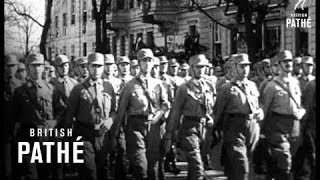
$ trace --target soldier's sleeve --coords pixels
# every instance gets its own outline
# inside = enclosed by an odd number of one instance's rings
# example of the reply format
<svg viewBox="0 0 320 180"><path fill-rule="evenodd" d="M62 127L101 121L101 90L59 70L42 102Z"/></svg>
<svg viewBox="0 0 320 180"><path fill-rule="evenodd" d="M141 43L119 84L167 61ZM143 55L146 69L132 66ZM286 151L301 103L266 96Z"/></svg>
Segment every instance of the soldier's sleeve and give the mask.
<svg viewBox="0 0 320 180"><path fill-rule="evenodd" d="M185 98L187 94L186 91L186 87L185 85L181 85L177 90L176 96L171 110L171 114L166 125L166 132L171 133L176 130L179 125L181 116L182 114L182 109L185 102Z"/></svg>
<svg viewBox="0 0 320 180"><path fill-rule="evenodd" d="M274 90L274 83L268 83L268 84L264 90L262 96L263 94L263 101L264 99L262 106L262 108L264 112L264 115L265 113L266 115L269 110L271 104L273 100L275 91Z"/></svg>
<svg viewBox="0 0 320 180"><path fill-rule="evenodd" d="M223 113L226 107L228 102L229 102L229 98L230 84L228 83L224 83L221 88L220 93L218 93L217 98L214 109L214 113L216 120L217 124L223 120Z"/></svg>
<svg viewBox="0 0 320 180"><path fill-rule="evenodd" d="M66 109L66 115L65 119L63 123L64 126L68 128L72 127L73 119L75 116L77 112L79 107L80 97L80 93L81 89L80 86L76 86L71 90L70 95L68 101L68 105Z"/></svg>
<svg viewBox="0 0 320 180"><path fill-rule="evenodd" d="M123 88L120 94L119 101L118 111L114 122L110 129L110 132L112 137L116 137L117 136L121 125L125 117L125 114L128 106L131 93L131 87L130 83L126 83Z"/></svg>

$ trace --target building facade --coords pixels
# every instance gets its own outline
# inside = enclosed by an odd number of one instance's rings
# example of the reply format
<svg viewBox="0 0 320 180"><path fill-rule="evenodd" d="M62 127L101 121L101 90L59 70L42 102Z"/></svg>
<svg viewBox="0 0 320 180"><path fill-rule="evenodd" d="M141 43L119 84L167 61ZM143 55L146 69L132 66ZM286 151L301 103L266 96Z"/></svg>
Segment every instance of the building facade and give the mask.
<svg viewBox="0 0 320 180"><path fill-rule="evenodd" d="M146 47L155 47L164 49L168 52L184 52L185 48L184 43L187 37L193 37L203 46L207 49L205 53L209 59L219 56L223 57L235 52L244 52L247 50L245 41L241 37L242 26L244 25L239 24L239 32L235 33L211 20L207 15L200 11L188 0L119 0L111 2L111 6L107 12L107 25L108 23L107 37L111 52L116 56L125 55L131 55L141 40ZM96 44L95 31L95 22L92 9L92 0L55 0L53 4L51 17L52 21L47 47L49 60L52 60L58 54L66 54L70 59L74 59L87 56L88 53L95 51ZM267 49L271 49L275 51L281 49L286 49L291 50L294 54L307 53L315 57L316 35L315 29L316 13L315 0L306 0L303 12L308 14L308 16L311 20L311 27L307 28L287 27L287 21L295 12L294 7L298 0L290 1L287 6L279 6L280 0L273 0L269 5L272 10L267 13L262 27L261 40L259 46L262 50ZM237 6L231 5L226 12L226 4L224 2L217 7L219 0L197 0L203 10L221 24L229 25L236 24L235 17L237 13Z"/></svg>

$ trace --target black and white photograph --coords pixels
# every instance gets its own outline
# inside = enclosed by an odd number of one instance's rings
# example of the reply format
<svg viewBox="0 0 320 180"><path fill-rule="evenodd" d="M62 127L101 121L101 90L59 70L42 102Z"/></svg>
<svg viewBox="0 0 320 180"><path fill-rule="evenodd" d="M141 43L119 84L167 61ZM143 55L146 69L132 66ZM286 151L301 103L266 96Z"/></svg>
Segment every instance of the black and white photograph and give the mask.
<svg viewBox="0 0 320 180"><path fill-rule="evenodd" d="M3 90L1 127L0 176L4 180L53 179L80 180L315 180L317 172L316 159L316 53L316 19L316 0L3 0L3 63L1 71Z"/></svg>

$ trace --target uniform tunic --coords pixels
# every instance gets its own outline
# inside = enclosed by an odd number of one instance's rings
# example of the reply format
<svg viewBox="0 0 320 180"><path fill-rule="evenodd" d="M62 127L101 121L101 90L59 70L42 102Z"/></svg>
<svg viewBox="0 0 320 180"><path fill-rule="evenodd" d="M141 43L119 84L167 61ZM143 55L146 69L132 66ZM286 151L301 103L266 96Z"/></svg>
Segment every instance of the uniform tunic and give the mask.
<svg viewBox="0 0 320 180"><path fill-rule="evenodd" d="M125 84L121 92L119 104L118 115L113 127L113 137L117 136L119 129L126 116L128 117L126 128L126 134L127 154L129 159L134 166L133 175L136 178L147 178L156 179L158 170L157 165L159 158L160 132L160 126L159 122L154 122L150 125L147 117L158 110L168 111L170 104L168 100L166 92L160 80L151 77L145 78L140 74ZM152 100L152 102L150 102L146 94L147 92ZM141 83L145 83L146 93Z"/></svg>
<svg viewBox="0 0 320 180"><path fill-rule="evenodd" d="M173 133L180 126L180 122L181 116L184 116L179 133L178 141L180 142L182 150L184 151L188 164L188 178L193 179L199 179L203 178L203 166L201 158L200 148L200 144L203 139L203 135L205 130L205 120L208 115L211 116L213 111L213 107L215 102L215 91L214 86L204 79L200 81L195 79L192 79L178 87L173 107L172 108L172 113L168 122L166 128L167 133Z"/></svg>

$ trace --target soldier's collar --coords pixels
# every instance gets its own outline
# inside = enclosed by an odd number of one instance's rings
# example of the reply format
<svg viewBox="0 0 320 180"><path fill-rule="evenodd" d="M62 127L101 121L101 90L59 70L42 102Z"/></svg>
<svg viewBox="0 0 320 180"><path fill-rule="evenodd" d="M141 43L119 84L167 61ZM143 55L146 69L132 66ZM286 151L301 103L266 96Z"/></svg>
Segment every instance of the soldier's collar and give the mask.
<svg viewBox="0 0 320 180"><path fill-rule="evenodd" d="M93 83L97 83L102 85L103 83L102 79L100 78L98 78L95 82L92 78L88 78L88 83L92 86L95 84Z"/></svg>
<svg viewBox="0 0 320 180"><path fill-rule="evenodd" d="M62 77L64 78L58 77L58 82L63 83L65 80L66 82L68 78L67 74L66 76Z"/></svg>
<svg viewBox="0 0 320 180"><path fill-rule="evenodd" d="M45 85L43 80L41 79L36 80L28 79L27 82L26 81L28 87L30 87L34 85L40 88L44 87Z"/></svg>

